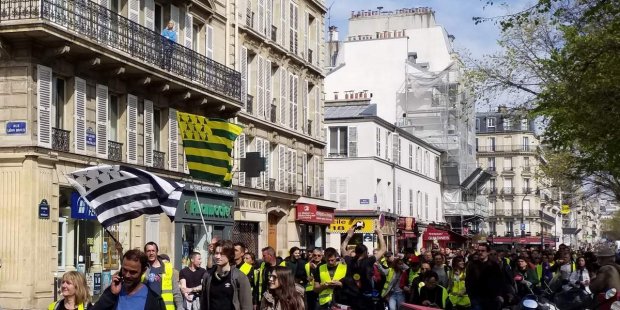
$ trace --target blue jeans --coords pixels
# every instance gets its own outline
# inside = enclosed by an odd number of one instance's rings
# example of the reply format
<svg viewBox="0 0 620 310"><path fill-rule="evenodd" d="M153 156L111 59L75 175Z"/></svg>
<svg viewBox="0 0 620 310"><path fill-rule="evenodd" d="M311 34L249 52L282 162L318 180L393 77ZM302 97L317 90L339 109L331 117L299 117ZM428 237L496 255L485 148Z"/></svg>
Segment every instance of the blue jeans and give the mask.
<svg viewBox="0 0 620 310"><path fill-rule="evenodd" d="M400 305L405 301L405 297L402 291L398 292L396 292L390 295L389 299L388 300L388 309L391 310L396 310L400 309Z"/></svg>

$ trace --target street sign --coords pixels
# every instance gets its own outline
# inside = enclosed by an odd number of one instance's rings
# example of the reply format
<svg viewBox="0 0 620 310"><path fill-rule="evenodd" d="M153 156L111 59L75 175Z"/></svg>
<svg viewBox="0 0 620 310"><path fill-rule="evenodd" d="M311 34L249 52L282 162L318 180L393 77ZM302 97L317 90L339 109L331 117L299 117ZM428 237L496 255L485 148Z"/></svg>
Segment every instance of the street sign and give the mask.
<svg viewBox="0 0 620 310"><path fill-rule="evenodd" d="M525 230L526 226L525 227L525 223L522 223L520 227L521 227L521 230Z"/></svg>

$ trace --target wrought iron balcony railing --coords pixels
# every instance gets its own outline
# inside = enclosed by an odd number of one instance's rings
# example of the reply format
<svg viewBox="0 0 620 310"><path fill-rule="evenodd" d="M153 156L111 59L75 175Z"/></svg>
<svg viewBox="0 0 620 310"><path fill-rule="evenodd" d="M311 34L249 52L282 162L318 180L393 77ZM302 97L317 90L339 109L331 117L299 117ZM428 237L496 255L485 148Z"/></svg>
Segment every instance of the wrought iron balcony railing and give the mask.
<svg viewBox="0 0 620 310"><path fill-rule="evenodd" d="M169 41L159 34L106 8L88 0L1 0L0 5L0 22L11 20L43 19L59 26L64 30L98 43L103 46L125 53L132 58L168 71L173 74L188 79L217 93L239 101L241 97L241 80L240 73L177 43Z"/></svg>
<svg viewBox="0 0 620 310"><path fill-rule="evenodd" d="M52 128L52 149L65 152L69 152L70 148L70 131L65 130L57 128Z"/></svg>
<svg viewBox="0 0 620 310"><path fill-rule="evenodd" d="M157 151L153 151L153 166L154 168L165 169L165 153L163 152Z"/></svg>
<svg viewBox="0 0 620 310"><path fill-rule="evenodd" d="M108 141L108 159L114 161L122 161L122 143L117 142L109 140Z"/></svg>
<svg viewBox="0 0 620 310"><path fill-rule="evenodd" d="M516 194L514 192L514 188L512 187L504 187L502 190L502 194L507 195L512 195Z"/></svg>

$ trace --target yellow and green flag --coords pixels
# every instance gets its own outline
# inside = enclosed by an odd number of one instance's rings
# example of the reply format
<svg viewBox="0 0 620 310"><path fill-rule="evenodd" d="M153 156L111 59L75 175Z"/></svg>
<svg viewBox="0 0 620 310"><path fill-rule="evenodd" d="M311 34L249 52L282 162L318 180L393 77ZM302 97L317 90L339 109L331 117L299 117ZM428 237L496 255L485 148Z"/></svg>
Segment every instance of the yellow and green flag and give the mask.
<svg viewBox="0 0 620 310"><path fill-rule="evenodd" d="M232 153L235 140L244 129L240 126L221 119L215 119L182 112L177 112L178 125L181 133L187 165L191 176L202 179L220 183L223 186L230 186L232 178Z"/></svg>

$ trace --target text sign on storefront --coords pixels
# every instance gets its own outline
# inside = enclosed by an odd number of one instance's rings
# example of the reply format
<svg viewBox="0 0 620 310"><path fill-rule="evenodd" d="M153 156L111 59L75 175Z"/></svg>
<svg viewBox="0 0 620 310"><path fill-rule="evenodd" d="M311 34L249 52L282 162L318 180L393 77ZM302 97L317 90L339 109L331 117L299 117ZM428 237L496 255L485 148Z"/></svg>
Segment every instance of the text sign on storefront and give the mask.
<svg viewBox="0 0 620 310"><path fill-rule="evenodd" d="M375 227L375 219L369 218L344 218L340 217L334 219L330 226L330 231L333 233L345 233L354 225L358 225L359 228L354 231L357 233L374 233Z"/></svg>
<svg viewBox="0 0 620 310"><path fill-rule="evenodd" d="M76 192L72 192L71 197L71 218L76 219L83 219L90 220L97 219L96 215L92 209L88 205L84 199Z"/></svg>
<svg viewBox="0 0 620 310"><path fill-rule="evenodd" d="M446 240L450 240L450 236L448 232L446 231L427 231L426 238L428 240L440 240L444 241Z"/></svg>
<svg viewBox="0 0 620 310"><path fill-rule="evenodd" d="M203 203L199 205L195 200L186 200L184 206L185 210L188 215L196 215L200 216L201 212L203 216L219 218L231 218L232 214L232 207L226 204L220 203L219 204Z"/></svg>
<svg viewBox="0 0 620 310"><path fill-rule="evenodd" d="M321 224L326 224L328 225L332 223L334 218L334 211L332 210L318 207L312 204L296 204L296 218L298 221L310 223Z"/></svg>

